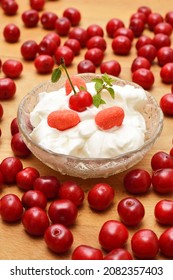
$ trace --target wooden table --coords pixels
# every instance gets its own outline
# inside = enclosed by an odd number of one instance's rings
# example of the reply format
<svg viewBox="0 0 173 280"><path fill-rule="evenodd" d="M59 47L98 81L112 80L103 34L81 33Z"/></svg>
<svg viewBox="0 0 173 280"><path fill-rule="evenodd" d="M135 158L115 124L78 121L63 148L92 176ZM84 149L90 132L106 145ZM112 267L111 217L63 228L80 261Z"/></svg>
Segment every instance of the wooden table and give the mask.
<svg viewBox="0 0 173 280"><path fill-rule="evenodd" d="M77 246L81 244L86 244L100 248L97 238L99 230L104 222L109 219L119 219L116 208L119 201L123 198L128 196L123 187L123 179L125 172L106 179L90 179L85 180L74 178L70 178L57 173L44 165L32 155L28 158L22 160L24 167L31 166L37 168L41 175L54 175L58 177L60 181L64 181L68 179L73 179L77 181L85 191L85 200L83 205L80 210L76 223L71 229L74 235L74 242L71 250L65 254L61 255L57 255L48 250L44 242L43 238L33 238L26 233L21 223L8 224L1 221L0 228L0 259L66 259L70 259L72 250ZM29 39L34 39L39 43L44 35L48 32L41 27L41 24L34 28L25 28L22 22L21 17L22 12L29 8L29 1L18 0L19 6L18 13L14 16L6 16L0 8L0 17L1 21L0 28L0 58L3 62L9 58L18 59L22 61L24 68L22 75L19 79L15 80L17 87L17 91L14 98L8 101L1 101L4 109L4 115L1 121L1 127L2 133L0 145L0 161L9 156L13 155L10 145L11 138L10 129L11 120L16 117L18 105L22 97L40 82L50 79L50 75L41 75L37 73L32 62L27 62L22 59L20 51L20 47L23 42ZM106 22L114 17L120 18L128 28L130 16L137 11L138 7L144 5L143 0L133 1L123 0L119 1L111 0L80 1L76 0L71 1L65 0L58 1L47 1L44 10L56 12L58 16L61 16L65 8L72 6L76 7L80 10L82 17L80 25L86 29L90 24L96 23L102 26L105 31ZM106 182L115 188L115 197L113 205L106 211L98 213L91 210L88 205L87 200L87 193L91 186L98 182ZM148 228L154 230L159 237L166 227L159 226L154 217L154 207L157 201L164 198L173 199L173 195L171 194L161 196L157 194L152 190L144 196L137 196L145 206L146 213L142 222L137 228L129 228L129 237L126 248L131 251L130 244L130 240L133 233L140 228ZM150 160L153 154L159 150L168 152L172 146L172 140L173 122L171 117L164 117L164 127L160 137L151 150L140 163L135 166L151 172ZM133 42L133 47L129 56L120 56L114 55L111 46L111 39L107 37L106 30L105 35L108 46L103 60L116 59L120 62L122 68L120 78L131 80L130 64L136 55L135 45L136 39ZM171 85L162 84L159 74L160 68L155 61L152 66L152 70L155 76L155 83L151 92L159 102L160 99L163 94L170 92ZM3 35L3 29L5 25L12 22L20 26L21 34L19 42L12 44L5 42ZM151 7L152 11L160 13L164 16L168 11L173 10L173 5L171 0L166 0L166 6L164 0L156 1L145 0L145 5ZM10 193L16 193L20 198L23 194L16 185L5 185L1 191L0 196ZM73 63L69 68L70 73L76 73L78 62L83 59L86 49L82 49L80 55L76 57ZM160 253L156 259L165 259ZM146 30L144 34L149 34L152 38L153 34ZM62 44L67 38L62 38ZM4 76L1 70L0 77ZM99 67L96 71L99 72Z"/></svg>

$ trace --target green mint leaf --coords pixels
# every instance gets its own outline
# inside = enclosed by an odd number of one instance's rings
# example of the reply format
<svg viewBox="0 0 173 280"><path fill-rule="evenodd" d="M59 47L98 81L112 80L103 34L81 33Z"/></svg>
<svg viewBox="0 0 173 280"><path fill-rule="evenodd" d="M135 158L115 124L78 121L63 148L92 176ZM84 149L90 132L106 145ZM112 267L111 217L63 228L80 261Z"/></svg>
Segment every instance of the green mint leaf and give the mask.
<svg viewBox="0 0 173 280"><path fill-rule="evenodd" d="M109 75L105 73L102 78L105 83L110 86L112 86L113 81L114 81Z"/></svg>
<svg viewBox="0 0 173 280"><path fill-rule="evenodd" d="M60 68L56 68L52 73L51 80L54 84L56 82L60 79L62 72Z"/></svg>
<svg viewBox="0 0 173 280"><path fill-rule="evenodd" d="M113 99L115 98L115 94L114 89L110 87L106 87L107 90L110 94Z"/></svg>
<svg viewBox="0 0 173 280"><path fill-rule="evenodd" d="M80 86L80 90L86 90L86 87L82 86Z"/></svg>
<svg viewBox="0 0 173 280"><path fill-rule="evenodd" d="M104 82L102 78L93 78L92 80L93 82L103 84Z"/></svg>
<svg viewBox="0 0 173 280"><path fill-rule="evenodd" d="M103 84L99 82L96 82L95 85L95 89L98 94L103 88Z"/></svg>
<svg viewBox="0 0 173 280"><path fill-rule="evenodd" d="M101 104L105 104L105 101L102 99L100 94L95 94L93 97L93 102L94 106L98 108Z"/></svg>

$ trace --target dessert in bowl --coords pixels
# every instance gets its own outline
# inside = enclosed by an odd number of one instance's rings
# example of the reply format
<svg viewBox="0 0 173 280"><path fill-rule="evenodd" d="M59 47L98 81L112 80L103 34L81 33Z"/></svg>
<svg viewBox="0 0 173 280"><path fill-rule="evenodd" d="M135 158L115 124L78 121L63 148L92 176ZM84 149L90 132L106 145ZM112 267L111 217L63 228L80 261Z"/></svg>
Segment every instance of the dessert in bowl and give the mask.
<svg viewBox="0 0 173 280"><path fill-rule="evenodd" d="M81 88L91 94L93 102L84 108L75 110L72 105L76 104L75 100L71 105L69 105L74 96L74 92L67 82L67 76L61 76L58 82L54 82L48 81L36 87L21 100L18 110L18 122L20 131L26 144L33 154L45 164L58 172L72 176L84 178L90 178L107 177L119 173L128 169L140 161L151 148L162 131L163 121L163 117L162 112L155 99L151 94L136 84L118 78L100 74L85 73L76 75L74 81L83 81ZM77 95L80 90L78 85L74 83L75 90Z"/></svg>

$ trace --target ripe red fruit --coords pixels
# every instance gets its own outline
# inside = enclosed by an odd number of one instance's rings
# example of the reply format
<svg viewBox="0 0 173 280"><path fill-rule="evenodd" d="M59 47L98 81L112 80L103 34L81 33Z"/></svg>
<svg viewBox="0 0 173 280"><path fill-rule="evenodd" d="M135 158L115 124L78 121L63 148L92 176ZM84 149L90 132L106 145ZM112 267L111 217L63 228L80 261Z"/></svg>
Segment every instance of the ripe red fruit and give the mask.
<svg viewBox="0 0 173 280"><path fill-rule="evenodd" d="M18 41L20 36L20 30L18 26L14 24L10 23L11 24L7 24L4 28L3 31L3 35L6 41L10 43L14 43Z"/></svg>
<svg viewBox="0 0 173 280"><path fill-rule="evenodd" d="M5 100L10 99L15 95L16 91L16 85L14 81L10 78L0 78L0 100Z"/></svg>
<svg viewBox="0 0 173 280"><path fill-rule="evenodd" d="M70 8L66 8L63 13L63 16L69 19L71 23L72 26L75 26L79 24L81 19L81 15L79 10L73 7L68 7Z"/></svg>
<svg viewBox="0 0 173 280"><path fill-rule="evenodd" d="M104 258L104 260L132 260L133 258L129 251L125 250L127 249L121 248L118 248L114 249L107 254L106 255Z"/></svg>
<svg viewBox="0 0 173 280"><path fill-rule="evenodd" d="M80 61L77 66L78 73L95 73L96 71L96 67L92 61L87 59L83 59L85 60Z"/></svg>
<svg viewBox="0 0 173 280"><path fill-rule="evenodd" d="M159 223L163 225L173 225L173 200L165 199L161 199L163 200L158 201L154 208L154 214L157 221Z"/></svg>
<svg viewBox="0 0 173 280"><path fill-rule="evenodd" d="M21 49L20 50L22 55L25 60L34 60L38 51L38 44L33 40L29 40L25 41L21 46Z"/></svg>
<svg viewBox="0 0 173 280"><path fill-rule="evenodd" d="M154 172L152 176L152 185L154 190L159 193L164 194L168 193L173 191L173 169L171 168L165 168L163 169L159 169Z"/></svg>
<svg viewBox="0 0 173 280"><path fill-rule="evenodd" d="M45 4L45 0L30 0L30 4L31 8L37 10L37 11L41 11L43 8Z"/></svg>
<svg viewBox="0 0 173 280"><path fill-rule="evenodd" d="M173 62L173 49L170 47L163 47L159 49L157 53L157 57L158 63L160 66L164 66L165 64Z"/></svg>
<svg viewBox="0 0 173 280"><path fill-rule="evenodd" d="M163 64L165 65L161 68L160 72L160 76L162 80L162 82L167 83L173 83L173 63L171 62L169 63Z"/></svg>
<svg viewBox="0 0 173 280"><path fill-rule="evenodd" d="M173 11L170 11L166 13L165 17L165 21L172 25L173 27Z"/></svg>
<svg viewBox="0 0 173 280"><path fill-rule="evenodd" d="M146 90L152 89L150 88L153 86L155 78L154 77L153 72L152 74L151 70L144 68L140 68L138 69L132 73L132 81L136 83L142 87Z"/></svg>
<svg viewBox="0 0 173 280"><path fill-rule="evenodd" d="M168 93L168 94L163 95L160 100L160 106L162 110L165 115L169 115L172 116L173 114L173 95L172 93Z"/></svg>
<svg viewBox="0 0 173 280"><path fill-rule="evenodd" d="M61 36L67 36L71 27L71 23L69 19L66 17L60 17L56 19L54 27L56 32Z"/></svg>
<svg viewBox="0 0 173 280"><path fill-rule="evenodd" d="M122 27L124 27L125 26L123 22L121 22L123 21L117 18L113 18L109 20L106 25L106 30L109 37L113 38L114 36L115 31L119 28Z"/></svg>
<svg viewBox="0 0 173 280"><path fill-rule="evenodd" d="M43 38L44 39L48 38L48 39L52 40L56 43L57 47L60 45L61 41L61 39L59 35L55 32L50 32L46 34Z"/></svg>
<svg viewBox="0 0 173 280"><path fill-rule="evenodd" d="M98 183L91 188L88 193L88 202L90 206L92 209L102 211L106 209L110 206L113 201L114 197L114 190L109 184L103 183Z"/></svg>
<svg viewBox="0 0 173 280"><path fill-rule="evenodd" d="M129 24L129 30L130 28L133 32L135 37L137 37L141 36L144 30L145 26L145 25L144 21L139 18L135 18L131 20Z"/></svg>
<svg viewBox="0 0 173 280"><path fill-rule="evenodd" d="M160 235L159 240L159 245L161 253L167 257L172 258L173 256L173 227L171 227L169 228L164 230L162 234Z"/></svg>
<svg viewBox="0 0 173 280"><path fill-rule="evenodd" d="M32 167L25 167L25 168L19 171L16 175L16 180L17 186L21 189L26 191L34 188L33 187L34 182L40 175L37 169L36 169Z"/></svg>
<svg viewBox="0 0 173 280"><path fill-rule="evenodd" d="M131 43L130 39L126 36L122 35L118 35L120 36L115 37L112 42L112 48L115 54L121 55L125 55L129 54L129 53L131 49Z"/></svg>
<svg viewBox="0 0 173 280"><path fill-rule="evenodd" d="M100 65L104 57L104 52L100 49L96 47L93 48L89 49L88 49L85 54L85 59L87 60L91 60L94 64L96 67Z"/></svg>
<svg viewBox="0 0 173 280"><path fill-rule="evenodd" d="M80 44L83 49L86 45L88 38L88 34L86 30L84 28L80 27L76 27L72 28L69 32L69 38L72 39L77 39L80 43Z"/></svg>
<svg viewBox="0 0 173 280"><path fill-rule="evenodd" d="M22 170L23 166L21 160L16 157L10 156L12 157L8 157L4 159L3 159L0 165L0 171L2 172L4 180L5 183L10 184L16 183L16 175Z"/></svg>
<svg viewBox="0 0 173 280"><path fill-rule="evenodd" d="M39 15L38 11L37 11L34 9L29 9L31 10L27 10L22 13L21 17L23 22L25 26L30 28L33 27L37 26L37 25L39 21Z"/></svg>
<svg viewBox="0 0 173 280"><path fill-rule="evenodd" d="M10 15L11 16L16 14L18 10L18 6L19 7L17 2L14 0L3 0L1 4L1 6L3 10L6 15Z"/></svg>
<svg viewBox="0 0 173 280"><path fill-rule="evenodd" d="M151 65L151 63L144 57L142 57L138 56L138 57L134 59L131 65L131 72L135 72L137 70L141 68L150 69Z"/></svg>
<svg viewBox="0 0 173 280"><path fill-rule="evenodd" d="M104 36L104 32L102 27L100 25L96 24L92 24L87 27L88 38L90 38L94 36L99 36L103 37Z"/></svg>
<svg viewBox="0 0 173 280"><path fill-rule="evenodd" d="M149 36L145 35L141 35L136 42L136 46L135 44L137 50L143 46L149 44L153 44L153 41Z"/></svg>
<svg viewBox="0 0 173 280"><path fill-rule="evenodd" d="M154 28L154 32L155 34L162 33L168 36L171 36L172 32L172 25L166 22L161 22L157 24Z"/></svg>
<svg viewBox="0 0 173 280"><path fill-rule="evenodd" d="M168 47L172 44L171 43L170 37L162 33L160 33L156 34L153 38L152 44L158 49L156 50L158 50L163 47ZM157 54L158 56L158 53Z"/></svg>
<svg viewBox="0 0 173 280"><path fill-rule="evenodd" d="M29 156L31 153L31 152L24 142L22 137L19 131L18 133L16 133L12 136L11 141L11 148L13 152L15 155L16 156L24 158Z"/></svg>
<svg viewBox="0 0 173 280"><path fill-rule="evenodd" d="M0 200L0 213L3 220L7 222L15 222L19 221L22 217L23 211L23 207L21 201L17 195L13 194L6 194L8 195L4 195Z"/></svg>
<svg viewBox="0 0 173 280"><path fill-rule="evenodd" d="M127 226L135 226L139 224L142 220L145 214L145 210L143 204L136 198L130 197L128 197L123 199L119 202L117 207L118 213L122 222Z"/></svg>
<svg viewBox="0 0 173 280"><path fill-rule="evenodd" d="M61 182L60 188L58 190L58 197L62 199L68 199L74 202L76 206L81 206L83 202L84 198L84 192L82 188L74 181L68 180L70 181L66 181L62 183Z"/></svg>
<svg viewBox="0 0 173 280"><path fill-rule="evenodd" d="M84 90L80 90L82 91L77 92L77 94L71 95L69 99L69 105L70 109L74 110L78 112L80 112L85 111L87 107L90 107L93 103L92 95L88 92Z"/></svg>
<svg viewBox="0 0 173 280"><path fill-rule="evenodd" d="M57 44L51 39L47 38L43 38L39 44L38 47L38 53L41 55L45 55L43 54L53 56L57 47Z"/></svg>
<svg viewBox="0 0 173 280"><path fill-rule="evenodd" d="M78 40L74 39L67 39L69 40L65 41L64 45L70 48L73 52L75 56L79 54L81 49L81 46Z"/></svg>
<svg viewBox="0 0 173 280"><path fill-rule="evenodd" d="M78 246L73 250L71 258L73 260L103 260L103 254L101 250L87 245L80 245Z"/></svg>
<svg viewBox="0 0 173 280"><path fill-rule="evenodd" d="M126 174L124 177L123 183L126 190L128 192L132 194L135 194L146 193L149 189L151 185L151 175L146 170L142 169L134 169L130 171L126 173Z"/></svg>
<svg viewBox="0 0 173 280"><path fill-rule="evenodd" d="M158 23L163 22L163 18L161 14L154 12L153 12L149 14L147 21L148 26L151 31L153 31L155 27Z"/></svg>
<svg viewBox="0 0 173 280"><path fill-rule="evenodd" d="M16 116L11 122L10 127L11 134L13 137L14 134L19 132L18 121Z"/></svg>
<svg viewBox="0 0 173 280"><path fill-rule="evenodd" d="M78 212L78 208L77 207L71 200L67 199L60 199L53 201L50 205L48 210L48 214L50 219L53 224L59 223L64 225L67 226L74 224L76 220Z"/></svg>
<svg viewBox="0 0 173 280"><path fill-rule="evenodd" d="M100 230L98 238L99 240L100 245L107 251L110 251L116 248L119 248L123 246L126 242L129 234L127 229L125 225L124 225L120 222L116 220L107 220L102 226Z"/></svg>
<svg viewBox="0 0 173 280"><path fill-rule="evenodd" d="M131 40L129 41L133 41L134 37L134 35L133 31L129 28L123 27L121 27L117 29L114 34L114 37L116 37L120 35L126 36Z"/></svg>
<svg viewBox="0 0 173 280"><path fill-rule="evenodd" d="M62 57L64 60L64 62L66 66L72 65L71 64L74 58L74 54L72 50L69 47L65 46L59 46L56 50L54 55L56 60L56 63L60 65L61 63Z"/></svg>
<svg viewBox="0 0 173 280"><path fill-rule="evenodd" d="M95 122L98 127L102 130L107 130L112 128L116 126L121 126L123 122L125 114L123 109L121 107L117 106L113 106L111 107L110 107L103 109L96 114L95 117Z"/></svg>
<svg viewBox="0 0 173 280"><path fill-rule="evenodd" d="M27 209L33 207L39 207L43 209L45 209L45 208L47 204L47 199L44 193L38 190L30 190L26 191L23 195L21 199L22 201L23 207Z"/></svg>
<svg viewBox="0 0 173 280"><path fill-rule="evenodd" d="M108 75L112 75L118 77L120 74L121 70L121 66L118 61L114 60L108 60L110 61L105 61L101 63L100 67L100 71L102 74L107 73Z"/></svg>
<svg viewBox="0 0 173 280"><path fill-rule="evenodd" d="M41 23L44 29L50 30L54 30L55 22L56 21L58 17L54 12L50 12L49 10L49 12L45 11L46 12L43 12L40 18Z"/></svg>
<svg viewBox="0 0 173 280"><path fill-rule="evenodd" d="M145 15L147 19L149 15L152 11L150 7L146 6L140 6L137 10L138 12L146 14Z"/></svg>
<svg viewBox="0 0 173 280"><path fill-rule="evenodd" d="M54 66L54 58L53 60L52 56L46 54L42 54L42 55L37 56L34 61L34 65L38 73L42 74L46 74L51 73Z"/></svg>
<svg viewBox="0 0 173 280"><path fill-rule="evenodd" d="M138 49L137 54L139 56L144 57L149 60L150 63L152 63L156 57L157 53L157 50L155 46L151 44L145 44L145 45Z"/></svg>
<svg viewBox="0 0 173 280"><path fill-rule="evenodd" d="M162 151L159 151L157 152L152 156L151 161L151 166L154 171L159 169L168 168L173 168L173 157L171 156L167 153Z"/></svg>
<svg viewBox="0 0 173 280"><path fill-rule="evenodd" d="M46 229L48 228L49 224L49 219L46 213L42 208L36 207L31 207L24 212L22 219L22 223L26 231L30 234L34 236L40 236L44 235Z"/></svg>
<svg viewBox="0 0 173 280"><path fill-rule="evenodd" d="M138 259L144 259L142 260L149 259L155 259L156 255L157 256L159 249L159 243L158 238L154 231L153 231L149 229L143 229L136 231L133 235L131 241L131 247L134 254Z"/></svg>
<svg viewBox="0 0 173 280"><path fill-rule="evenodd" d="M54 199L58 196L58 192L60 187L60 183L57 177L48 175L47 176L43 176L37 177L33 184L33 188L38 191L40 191L45 194L46 198L49 199Z"/></svg>
<svg viewBox="0 0 173 280"><path fill-rule="evenodd" d="M130 21L134 19L139 19L143 21L145 25L146 21L147 23L147 18L145 14L138 11L134 13L133 13L130 18Z"/></svg>
<svg viewBox="0 0 173 280"><path fill-rule="evenodd" d="M104 52L106 50L107 46L106 40L102 37L97 35L98 36L94 36L89 39L86 44L87 48L89 49L94 48L98 48L102 50Z"/></svg>
<svg viewBox="0 0 173 280"><path fill-rule="evenodd" d="M49 114L47 118L47 122L49 126L58 130L63 131L67 129L71 128L77 125L80 121L79 115L74 111L67 109L63 109L65 110L60 110L54 111Z"/></svg>
<svg viewBox="0 0 173 280"><path fill-rule="evenodd" d="M21 75L23 68L23 67L22 63L18 60L11 59L7 59L2 65L2 70L7 77L12 78L17 78Z"/></svg>
<svg viewBox="0 0 173 280"><path fill-rule="evenodd" d="M64 253L70 249L73 243L73 237L72 233L68 228L61 224L53 224L55 225L50 225L46 230L44 234L44 240L50 250L54 252L59 254Z"/></svg>

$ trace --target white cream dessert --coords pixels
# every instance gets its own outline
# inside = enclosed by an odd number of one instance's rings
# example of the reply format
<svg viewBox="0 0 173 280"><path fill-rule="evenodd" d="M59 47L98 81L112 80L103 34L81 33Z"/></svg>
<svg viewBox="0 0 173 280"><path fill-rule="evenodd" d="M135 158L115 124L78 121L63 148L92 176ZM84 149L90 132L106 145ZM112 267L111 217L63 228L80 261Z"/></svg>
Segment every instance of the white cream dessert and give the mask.
<svg viewBox="0 0 173 280"><path fill-rule="evenodd" d="M132 85L126 85L124 86L112 85L115 92L115 98L113 99L109 93L105 90L102 91L102 96L106 103L102 104L98 108L92 105L82 112L77 112L80 118L80 122L74 127L61 131L48 125L47 120L48 115L53 111L66 109L70 109L68 105L70 96L73 95L73 91L67 96L64 88L49 93L43 92L39 94L39 101L33 110L30 114L30 121L33 127L33 131L30 135L39 145L54 152L83 158L108 158L113 157L135 150L144 144L146 129L146 124L144 118L140 112L147 102L146 92L141 88L137 88ZM121 126L115 126L112 128L107 130L103 130L98 127L95 122L95 115L100 111L111 106L118 106L124 109L125 116ZM96 94L94 86L95 82L86 83L87 89L92 95Z"/></svg>

